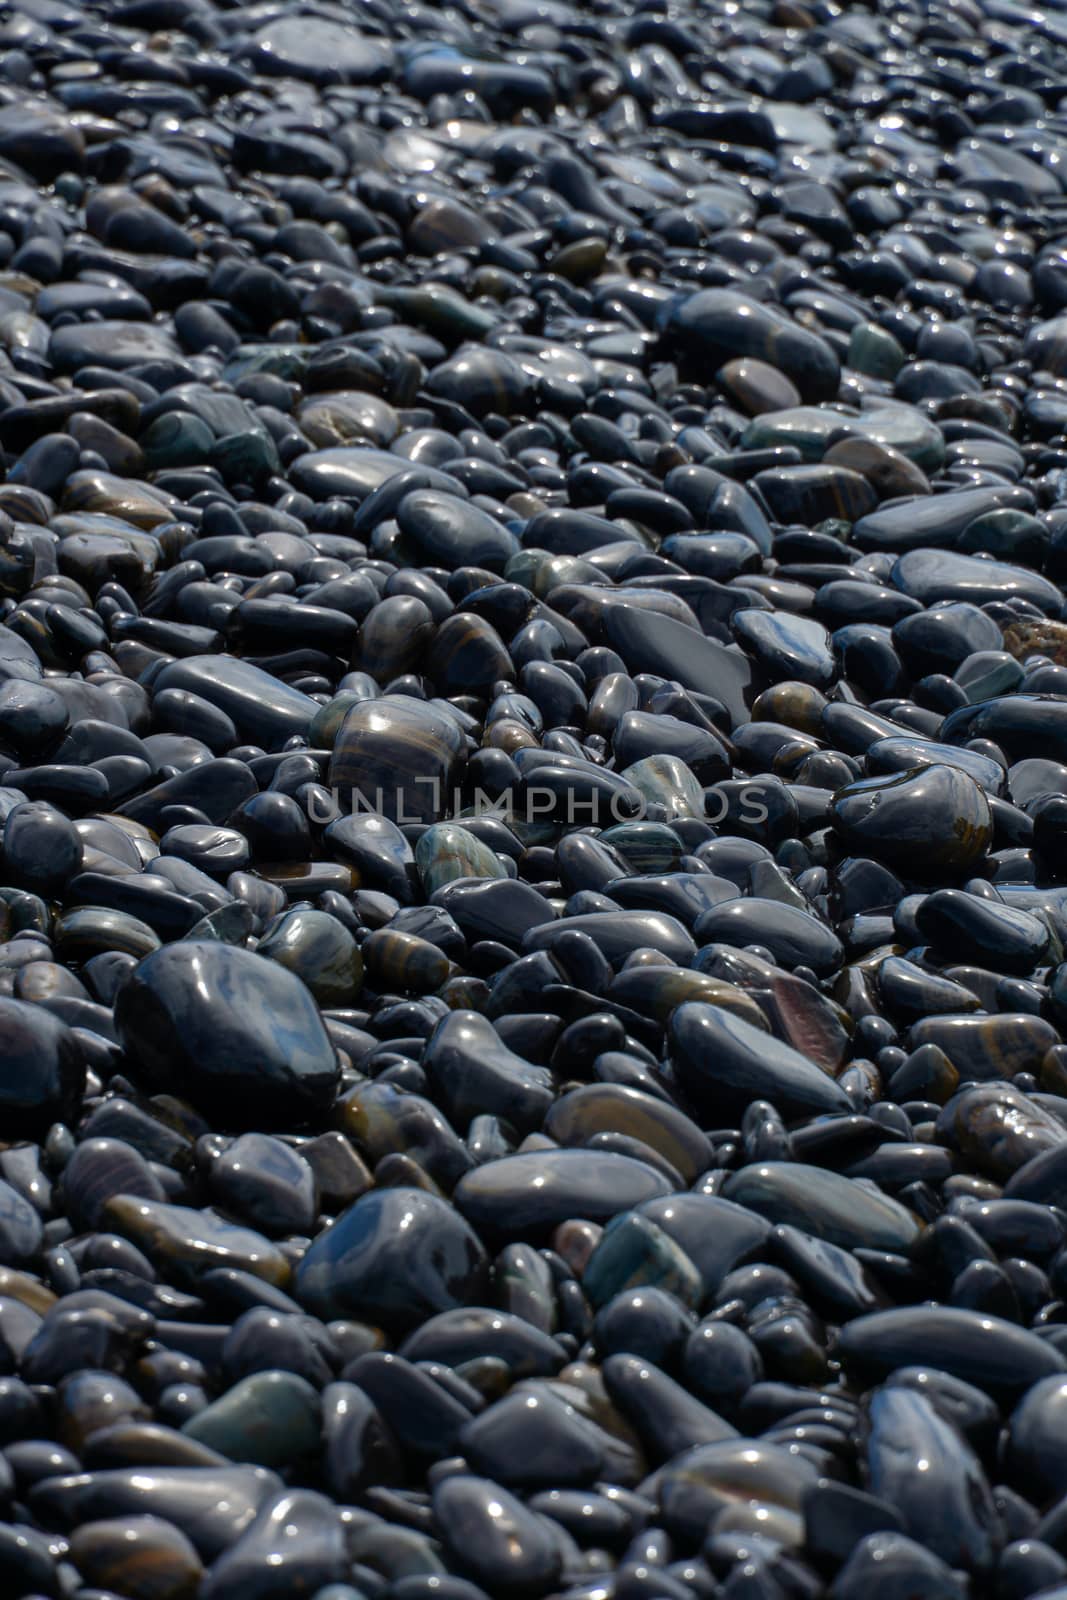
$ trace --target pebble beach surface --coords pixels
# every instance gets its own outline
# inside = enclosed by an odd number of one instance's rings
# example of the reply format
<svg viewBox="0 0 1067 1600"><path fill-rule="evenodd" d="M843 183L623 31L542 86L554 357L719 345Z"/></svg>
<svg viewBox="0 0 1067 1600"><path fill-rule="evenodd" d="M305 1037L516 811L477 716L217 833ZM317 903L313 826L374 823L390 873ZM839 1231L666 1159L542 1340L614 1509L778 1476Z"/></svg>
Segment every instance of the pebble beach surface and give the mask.
<svg viewBox="0 0 1067 1600"><path fill-rule="evenodd" d="M449 6L370 0L13 0L0 27L0 1600L1067 1600L1067 4L988 0L852 5L829 0L469 0Z"/></svg>

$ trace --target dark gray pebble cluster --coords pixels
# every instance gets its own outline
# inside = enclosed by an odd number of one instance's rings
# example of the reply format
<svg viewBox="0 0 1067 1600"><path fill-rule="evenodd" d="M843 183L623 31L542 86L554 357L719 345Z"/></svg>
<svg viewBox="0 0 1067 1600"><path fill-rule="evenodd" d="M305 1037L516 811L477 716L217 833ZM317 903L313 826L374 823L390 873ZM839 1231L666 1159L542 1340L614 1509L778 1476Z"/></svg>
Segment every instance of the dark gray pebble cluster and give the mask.
<svg viewBox="0 0 1067 1600"><path fill-rule="evenodd" d="M0 49L0 1600L1067 1600L1067 3L1063 0L462 0L3 0Z"/></svg>

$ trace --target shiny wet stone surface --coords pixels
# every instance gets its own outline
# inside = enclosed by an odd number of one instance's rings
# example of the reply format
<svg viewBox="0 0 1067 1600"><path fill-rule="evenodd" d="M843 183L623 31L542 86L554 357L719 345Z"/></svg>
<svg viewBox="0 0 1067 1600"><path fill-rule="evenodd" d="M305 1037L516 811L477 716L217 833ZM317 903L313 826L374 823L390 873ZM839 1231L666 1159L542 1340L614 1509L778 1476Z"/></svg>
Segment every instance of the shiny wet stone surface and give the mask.
<svg viewBox="0 0 1067 1600"><path fill-rule="evenodd" d="M513 0L457 7L147 0L23 0L0 13L0 1600L1062 1600L1067 1586L1067 32L1062 6L979 0L850 7L837 0Z"/></svg>

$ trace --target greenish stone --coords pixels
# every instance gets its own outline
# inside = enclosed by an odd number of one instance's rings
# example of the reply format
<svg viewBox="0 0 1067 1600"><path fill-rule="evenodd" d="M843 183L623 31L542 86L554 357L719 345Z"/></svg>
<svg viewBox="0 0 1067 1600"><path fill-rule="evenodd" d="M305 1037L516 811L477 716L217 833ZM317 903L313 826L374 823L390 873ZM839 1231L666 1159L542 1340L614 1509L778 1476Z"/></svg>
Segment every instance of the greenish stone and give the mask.
<svg viewBox="0 0 1067 1600"><path fill-rule="evenodd" d="M1036 516L1017 508L1003 507L982 514L967 525L954 547L962 553L985 553L1001 559L1039 566L1043 565L1041 558L1049 540L1049 531Z"/></svg>
<svg viewBox="0 0 1067 1600"><path fill-rule="evenodd" d="M600 1307L624 1290L641 1287L655 1287L665 1290L695 1310L699 1307L703 1292L700 1274L692 1261L672 1238L654 1222L637 1212L629 1212L611 1219L589 1260L582 1281L585 1294L595 1307Z"/></svg>
<svg viewBox="0 0 1067 1600"><path fill-rule="evenodd" d="M974 652L965 660L955 674L955 680L965 691L968 701L972 705L1010 693L1018 687L1024 676L1023 666L1007 652L993 651Z"/></svg>
<svg viewBox="0 0 1067 1600"><path fill-rule="evenodd" d="M294 1373L270 1370L254 1373L239 1382L185 1424L182 1432L233 1461L270 1468L282 1467L314 1453L319 1444L321 1407L319 1395L309 1382Z"/></svg>
<svg viewBox="0 0 1067 1600"><path fill-rule="evenodd" d="M433 824L417 842L415 853L416 863L427 899L443 885L458 878L500 878L508 876L506 870L492 849L455 821Z"/></svg>
<svg viewBox="0 0 1067 1600"><path fill-rule="evenodd" d="M870 322L859 322L852 328L847 358L847 366L870 377L893 380L908 358L899 342L886 330Z"/></svg>
<svg viewBox="0 0 1067 1600"><path fill-rule="evenodd" d="M680 758L667 755L653 755L637 761L624 770L621 776L640 792L646 801L665 806L670 817L688 817L703 818L705 813L704 789L690 768Z"/></svg>
<svg viewBox="0 0 1067 1600"><path fill-rule="evenodd" d="M678 835L665 823L641 821L620 824L605 831L601 836L602 842L620 851L637 874L655 874L678 870L685 849Z"/></svg>
<svg viewBox="0 0 1067 1600"><path fill-rule="evenodd" d="M217 440L211 453L211 461L227 482L253 483L280 471L280 461L273 439L265 432L249 430L244 432L232 434Z"/></svg>
<svg viewBox="0 0 1067 1600"><path fill-rule="evenodd" d="M439 334L450 343L465 340L480 342L500 322L500 313L476 306L453 290L437 284L418 288L375 285L375 302L399 313L401 320L426 328L429 332Z"/></svg>
<svg viewBox="0 0 1067 1600"><path fill-rule="evenodd" d="M895 449L925 470L934 470L943 463L945 446L940 429L916 407L904 403L884 401L872 409L857 413L833 406L803 406L754 418L746 430L741 443L744 450L791 445L799 450L806 461L821 461L831 441L846 437L863 438Z"/></svg>
<svg viewBox="0 0 1067 1600"><path fill-rule="evenodd" d="M260 372L267 372L289 381L301 379L313 352L312 346L261 343L242 345L233 354L223 370L223 381L232 384L245 376Z"/></svg>
<svg viewBox="0 0 1067 1600"><path fill-rule="evenodd" d="M190 413L174 411L157 416L141 436L140 441L149 470L154 471L204 464L209 460L214 442L211 431L203 421Z"/></svg>
<svg viewBox="0 0 1067 1600"><path fill-rule="evenodd" d="M581 557L556 554L536 547L521 549L507 561L504 570L505 581L520 583L540 598L562 584L604 583L603 571Z"/></svg>

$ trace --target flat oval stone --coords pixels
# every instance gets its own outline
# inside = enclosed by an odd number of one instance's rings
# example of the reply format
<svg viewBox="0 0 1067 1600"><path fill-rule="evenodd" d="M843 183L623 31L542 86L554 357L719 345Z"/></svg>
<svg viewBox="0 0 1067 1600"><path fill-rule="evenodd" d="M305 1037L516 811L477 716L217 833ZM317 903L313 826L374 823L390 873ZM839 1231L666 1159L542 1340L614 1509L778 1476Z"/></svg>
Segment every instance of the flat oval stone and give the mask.
<svg viewBox="0 0 1067 1600"><path fill-rule="evenodd" d="M882 1377L900 1366L924 1364L938 1368L988 1392L1016 1394L1040 1380L1067 1371L1067 1364L1057 1350L1034 1334L1000 1318L949 1306L925 1306L898 1307L856 1319L840 1330L839 1347L844 1364Z"/></svg>
<svg viewBox="0 0 1067 1600"><path fill-rule="evenodd" d="M194 693L230 717L241 738L269 749L278 749L295 734L306 737L318 707L310 698L252 663L229 656L202 655L166 664L156 680L156 690L176 689Z"/></svg>
<svg viewBox="0 0 1067 1600"><path fill-rule="evenodd" d="M279 1288L287 1284L290 1276L289 1262L281 1252L258 1233L229 1222L211 1212L127 1194L117 1194L106 1200L101 1211L101 1225L131 1240L172 1279L195 1290L201 1276L217 1267L232 1266Z"/></svg>
<svg viewBox="0 0 1067 1600"><path fill-rule="evenodd" d="M822 1068L814 1064L797 1050L755 1028L736 1015L697 1001L680 1005L670 1016L668 1035L672 1059L681 1082L708 1121L718 1122L742 1111L752 1100L767 1099L786 1117L817 1113L849 1112L850 1100Z"/></svg>
<svg viewBox="0 0 1067 1600"><path fill-rule="evenodd" d="M260 1468L223 1466L199 1467L144 1464L43 1480L32 1490L34 1504L53 1520L70 1527L100 1519L156 1516L180 1530L188 1539L204 1562L211 1562L251 1525L260 1507L280 1490L280 1481L275 1473Z"/></svg>
<svg viewBox="0 0 1067 1600"><path fill-rule="evenodd" d="M1006 1013L992 1016L947 1015L926 1017L914 1024L907 1035L911 1048L932 1044L943 1050L964 1080L1009 1079L1022 1072L1036 1073L1046 1052L1059 1042L1055 1027L1042 1018L1024 1013Z"/></svg>
<svg viewBox="0 0 1067 1600"><path fill-rule="evenodd" d="M865 1186L861 1186L838 1173L798 1163L772 1161L742 1168L727 1179L722 1191L724 1198L751 1209L773 1223L791 1225L852 1251L859 1247L905 1253L919 1232L919 1220L900 1203Z"/></svg>
<svg viewBox="0 0 1067 1600"><path fill-rule="evenodd" d="M853 528L853 539L859 549L867 551L878 550L898 553L926 549L924 553L930 554L937 548L951 548L970 522L989 511L1001 508L1016 508L1028 511L1034 508L1030 491L1021 487L1004 485L993 488L965 489L946 495L908 497L879 508L858 521ZM974 564L969 558L952 557L952 561L965 560L968 567ZM931 598L951 598L939 594ZM928 464L916 457L920 465Z"/></svg>
<svg viewBox="0 0 1067 1600"><path fill-rule="evenodd" d="M937 602L968 602L980 605L990 601L1013 597L1028 601L1043 611L1057 613L1062 603L1060 592L1055 585L1028 569L945 550L913 548L894 563L889 580L900 590L927 605Z"/></svg>
<svg viewBox="0 0 1067 1600"><path fill-rule="evenodd" d="M466 1174L456 1186L453 1199L458 1210L476 1227L491 1234L520 1239L528 1231L541 1233L574 1216L605 1223L614 1215L669 1192L670 1185L658 1171L645 1163L614 1152L573 1149L548 1149L521 1153L486 1163Z"/></svg>
<svg viewBox="0 0 1067 1600"><path fill-rule="evenodd" d="M544 1120L543 1131L564 1146L586 1144L597 1132L614 1131L637 1138L657 1151L690 1183L706 1169L712 1156L708 1141L689 1117L675 1107L628 1085L601 1083L581 1086L556 1099Z"/></svg>

